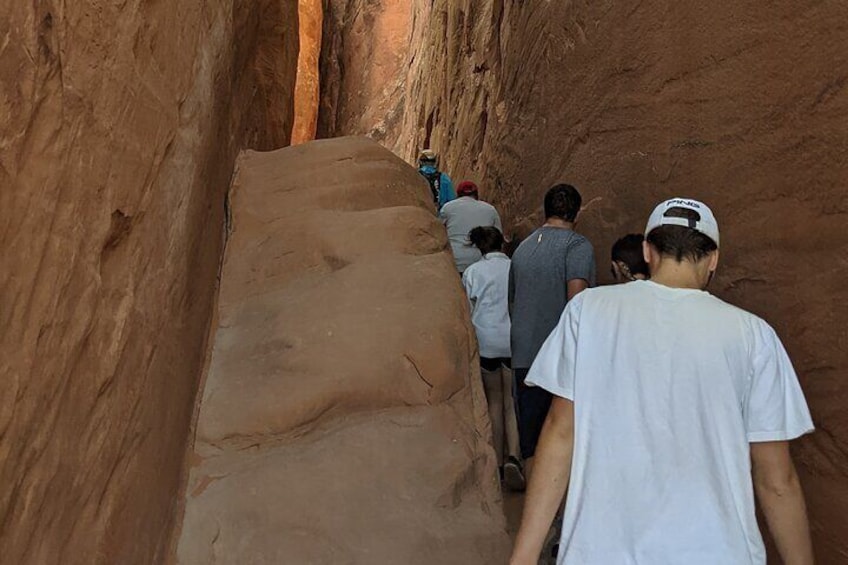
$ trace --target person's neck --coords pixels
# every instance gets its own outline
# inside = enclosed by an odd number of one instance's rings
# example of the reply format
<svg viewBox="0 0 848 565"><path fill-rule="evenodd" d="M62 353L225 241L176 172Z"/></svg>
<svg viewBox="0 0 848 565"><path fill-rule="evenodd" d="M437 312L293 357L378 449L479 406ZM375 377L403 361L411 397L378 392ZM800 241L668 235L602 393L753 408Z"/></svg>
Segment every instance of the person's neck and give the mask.
<svg viewBox="0 0 848 565"><path fill-rule="evenodd" d="M545 224L544 222L543 227L551 227L563 229L568 229L573 230L576 223L557 217L551 217L546 219Z"/></svg>
<svg viewBox="0 0 848 565"><path fill-rule="evenodd" d="M697 270L690 264L684 261L679 263L670 259L662 260L658 265L652 267L651 281L661 285L673 288L704 290L704 285L702 279Z"/></svg>

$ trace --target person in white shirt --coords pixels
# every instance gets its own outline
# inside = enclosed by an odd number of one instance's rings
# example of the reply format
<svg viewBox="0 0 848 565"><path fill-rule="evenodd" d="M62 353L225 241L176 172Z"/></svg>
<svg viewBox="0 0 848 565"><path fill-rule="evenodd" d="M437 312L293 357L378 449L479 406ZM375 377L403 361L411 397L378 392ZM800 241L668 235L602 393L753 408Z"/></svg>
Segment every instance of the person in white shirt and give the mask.
<svg viewBox="0 0 848 565"><path fill-rule="evenodd" d="M470 181L462 181L457 188L457 198L445 204L439 212L439 217L445 226L457 269L460 275L472 264L481 259L481 252L468 241L468 234L474 228L480 226L490 226L495 227L502 232L501 220L497 211L491 204L479 200L479 190L476 184Z"/></svg>
<svg viewBox="0 0 848 565"><path fill-rule="evenodd" d="M473 228L468 235L469 240L481 253L482 259L469 266L462 275L462 282L470 302L472 323L476 332L479 350L481 371L492 427L494 446L503 481L510 490L522 491L526 487L519 457L519 437L512 390L512 374L510 360L510 321L507 306L507 300L510 260L502 251L504 242L503 234L496 227L481 227Z"/></svg>
<svg viewBox="0 0 848 565"><path fill-rule="evenodd" d="M555 394L539 444L521 526L511 559L512 565L536 564L547 530L567 490L558 563L589 565L765 565L766 553L756 519L755 493L785 565L811 565L813 557L804 498L787 442L814 430L810 414L792 364L774 330L761 318L724 302L705 291L719 261L719 233L716 219L706 204L677 197L658 205L648 221L643 249L652 279L586 290L570 302L533 363L526 382Z"/></svg>

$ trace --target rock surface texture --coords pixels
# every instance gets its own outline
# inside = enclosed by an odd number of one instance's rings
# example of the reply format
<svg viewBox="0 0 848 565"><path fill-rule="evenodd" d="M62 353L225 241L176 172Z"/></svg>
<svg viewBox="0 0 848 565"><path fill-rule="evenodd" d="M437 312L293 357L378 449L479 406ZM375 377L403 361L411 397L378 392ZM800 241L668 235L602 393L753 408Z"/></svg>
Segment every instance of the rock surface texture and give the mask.
<svg viewBox="0 0 848 565"><path fill-rule="evenodd" d="M414 170L374 142L360 137L309 143L269 153L246 152L240 159L233 189L233 231L226 248L213 349L197 424L195 451L178 554L179 564L236 563L347 563L462 564L503 562L509 554L486 412L464 295L455 273L443 229L434 216L424 183Z"/></svg>
<svg viewBox="0 0 848 565"><path fill-rule="evenodd" d="M456 178L477 179L519 236L540 222L541 196L557 180L576 183L588 204L579 226L595 244L603 276L611 242L624 233L641 231L653 203L673 195L700 197L712 205L723 227L723 265L711 289L723 298L762 315L774 325L791 351L819 431L796 444L796 455L807 494L819 562L828 564L848 561L848 380L848 297L844 282L848 276L848 189L848 32L848 4L838 1L761 3L748 0L721 4L690 1L628 3L477 0L412 0L402 3L409 9L411 45L391 52L406 53L406 62L385 83L401 82L402 117L377 137L409 160L420 147L431 145L442 152L444 168ZM344 83L344 75L324 77L346 90L334 116L337 133L368 133L374 122L360 109L368 95ZM385 18L381 3L358 2L362 18ZM380 55L356 58L358 74L378 72L365 68ZM345 57L373 51L374 45L345 48Z"/></svg>
<svg viewBox="0 0 848 565"><path fill-rule="evenodd" d="M315 139L318 117L320 86L319 65L322 37L323 13L323 0L299 0L299 24L300 48L298 60L298 70L295 91L295 116L291 140L292 144L298 144Z"/></svg>
<svg viewBox="0 0 848 565"><path fill-rule="evenodd" d="M395 149L406 109L406 78L413 39L411 35L416 15L410 0L327 0L325 5L320 66L322 80L317 133L318 138L335 137L349 133L366 134L390 148Z"/></svg>
<svg viewBox="0 0 848 565"><path fill-rule="evenodd" d="M142 564L160 563L167 552L198 381L201 373L223 238L224 201L237 152L244 147L273 148L289 142L297 51L297 1L170 0L166 2L48 1L3 3L0 33L0 323L0 562L11 565Z"/></svg>

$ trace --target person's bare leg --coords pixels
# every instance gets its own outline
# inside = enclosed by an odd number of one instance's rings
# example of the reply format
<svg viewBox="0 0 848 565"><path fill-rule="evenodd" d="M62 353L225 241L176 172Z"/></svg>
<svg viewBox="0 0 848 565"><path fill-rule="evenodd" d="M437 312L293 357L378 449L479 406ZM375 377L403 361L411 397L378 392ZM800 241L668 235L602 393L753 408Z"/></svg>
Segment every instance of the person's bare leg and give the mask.
<svg viewBox="0 0 848 565"><path fill-rule="evenodd" d="M520 449L519 436L513 391L513 375L511 369L502 366L501 370L502 380L501 378L504 401L504 422L506 441L506 453L520 460Z"/></svg>
<svg viewBox="0 0 848 565"><path fill-rule="evenodd" d="M524 475L520 458L520 444L513 392L513 377L511 369L501 366L501 381L504 399L504 413L505 445L506 457L504 463L504 483L510 491L523 492L526 488L526 479Z"/></svg>
<svg viewBox="0 0 848 565"><path fill-rule="evenodd" d="M502 467L504 463L504 400L503 391L501 383L501 371L488 371L481 368L482 378L492 427L493 441L499 467Z"/></svg>
<svg viewBox="0 0 848 565"><path fill-rule="evenodd" d="M534 457L531 457L524 459L523 464L525 477L528 484L529 484L532 476L533 469Z"/></svg>

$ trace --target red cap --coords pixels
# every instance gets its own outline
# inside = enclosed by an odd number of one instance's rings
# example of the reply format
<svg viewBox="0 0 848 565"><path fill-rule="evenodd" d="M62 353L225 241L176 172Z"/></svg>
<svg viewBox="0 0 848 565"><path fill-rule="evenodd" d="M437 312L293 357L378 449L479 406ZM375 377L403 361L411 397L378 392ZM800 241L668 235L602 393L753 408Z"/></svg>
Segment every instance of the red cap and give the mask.
<svg viewBox="0 0 848 565"><path fill-rule="evenodd" d="M457 188L457 196L464 196L473 195L478 193L478 187L474 182L465 180L460 183Z"/></svg>

